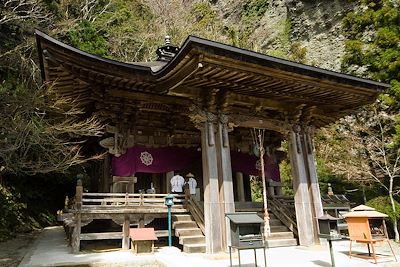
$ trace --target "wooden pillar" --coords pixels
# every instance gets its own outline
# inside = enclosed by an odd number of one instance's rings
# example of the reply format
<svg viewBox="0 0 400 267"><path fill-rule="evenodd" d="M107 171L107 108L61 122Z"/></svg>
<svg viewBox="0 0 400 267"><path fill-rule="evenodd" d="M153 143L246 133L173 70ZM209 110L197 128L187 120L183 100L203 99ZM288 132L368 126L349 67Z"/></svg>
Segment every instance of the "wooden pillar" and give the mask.
<svg viewBox="0 0 400 267"><path fill-rule="evenodd" d="M80 249L80 243L81 225L81 216L80 212L76 212L75 215L75 221L72 233L72 239L71 243L72 249L72 253L79 253Z"/></svg>
<svg viewBox="0 0 400 267"><path fill-rule="evenodd" d="M129 215L125 215L124 218L124 220L122 228L123 237L122 238L122 249L124 250L128 250L129 248L129 238L130 220Z"/></svg>
<svg viewBox="0 0 400 267"><path fill-rule="evenodd" d="M138 228L144 228L145 226L145 219L143 214L142 216L140 216L138 223Z"/></svg>
<svg viewBox="0 0 400 267"><path fill-rule="evenodd" d="M217 153L219 169L220 195L220 203L222 204L220 208L221 214L221 224L222 242L222 246L226 252L228 250L228 246L230 243L230 224L229 219L225 217L225 213L230 213L235 212L234 197L231 164L230 147L229 142L227 121L227 117L221 114L218 122L217 137L216 141L217 149Z"/></svg>
<svg viewBox="0 0 400 267"><path fill-rule="evenodd" d="M316 162L314 154L313 138L312 129L308 126L303 133L303 140L306 153L305 156L305 163L309 173L311 195L314 214L314 234L315 242L319 244L319 239L318 232L319 234L318 223L318 218L323 215L323 210L320 191L319 185L317 177Z"/></svg>
<svg viewBox="0 0 400 267"><path fill-rule="evenodd" d="M174 172L172 171L168 172L166 174L166 193L170 193L171 191L171 182L170 184L171 179L174 175Z"/></svg>
<svg viewBox="0 0 400 267"><path fill-rule="evenodd" d="M307 170L305 165L304 156L306 152L303 148L300 135L300 127L294 127L296 128L289 133L289 151L292 170L293 182L293 186L295 194L295 206L300 245L307 246L314 245L315 240L314 231L313 207L312 206L309 190L309 184Z"/></svg>
<svg viewBox="0 0 400 267"><path fill-rule="evenodd" d="M110 190L109 184L110 182L110 155L108 154L106 154L103 160L103 171L101 176L99 188L99 192L109 192Z"/></svg>
<svg viewBox="0 0 400 267"><path fill-rule="evenodd" d="M268 179L268 185L267 187L268 195L274 197L272 196L276 196L275 195L274 185L275 187L274 182L272 179Z"/></svg>
<svg viewBox="0 0 400 267"><path fill-rule="evenodd" d="M153 186L155 189L155 193L160 193L161 189L160 191L160 185L159 174L153 173L152 176L152 180Z"/></svg>
<svg viewBox="0 0 400 267"><path fill-rule="evenodd" d="M207 114L207 121L202 123L201 131L202 153L203 180L204 194L204 211L205 229L206 249L206 253L212 254L220 252L222 250L221 227L221 217L219 212L215 212L220 209L219 204L218 166L217 165L217 151L215 141L215 133L213 121L216 121L212 114Z"/></svg>
<svg viewBox="0 0 400 267"><path fill-rule="evenodd" d="M244 188L243 173L239 172L236 172L236 182L237 188L236 188L238 195L238 201L241 202L245 202L245 193Z"/></svg>
<svg viewBox="0 0 400 267"><path fill-rule="evenodd" d="M82 181L79 179L77 182L75 198L74 221L75 219L72 235L72 243L71 241L72 248L72 252L77 254L80 250L80 244L81 224L81 212L82 204L83 190Z"/></svg>

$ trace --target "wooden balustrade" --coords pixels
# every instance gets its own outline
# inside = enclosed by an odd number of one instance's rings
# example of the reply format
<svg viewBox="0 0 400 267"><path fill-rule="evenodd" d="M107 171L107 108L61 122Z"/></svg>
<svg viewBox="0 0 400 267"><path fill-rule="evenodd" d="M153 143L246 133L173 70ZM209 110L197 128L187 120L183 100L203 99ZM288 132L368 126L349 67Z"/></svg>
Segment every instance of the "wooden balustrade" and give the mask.
<svg viewBox="0 0 400 267"><path fill-rule="evenodd" d="M290 200L291 199L279 198L270 198L268 202L269 208L280 221L293 232L295 236L298 236L298 232L296 219L296 215L294 209L294 201Z"/></svg>
<svg viewBox="0 0 400 267"><path fill-rule="evenodd" d="M68 230L73 230L70 236L72 249L73 253L78 253L80 249L80 244L81 240L118 239L122 239L122 249L129 249L129 230L131 222L131 216L136 216L139 227L144 227L144 215L155 216L160 216L167 213L168 209L165 203L165 198L168 194L140 194L118 193L83 193L82 183L78 181L76 188L75 202L73 208L68 210L72 214L71 221L67 226ZM122 227L122 232L85 233L81 233L81 227L89 223L93 220L100 218L111 219L118 222ZM185 195L173 194L174 200L174 204L171 209L172 213L187 212L184 207L185 201Z"/></svg>
<svg viewBox="0 0 400 267"><path fill-rule="evenodd" d="M116 208L120 207L122 208L149 207L165 209L167 208L164 203L166 194L145 194L111 193L83 193L81 203L81 208L85 210L94 209L92 208L99 209ZM172 210L174 207L182 207L185 201L185 196L183 195L173 194L174 198L174 206L172 206Z"/></svg>
<svg viewBox="0 0 400 267"><path fill-rule="evenodd" d="M205 233L204 213L204 206L191 196L188 199L187 208L191 214L194 219L204 235Z"/></svg>

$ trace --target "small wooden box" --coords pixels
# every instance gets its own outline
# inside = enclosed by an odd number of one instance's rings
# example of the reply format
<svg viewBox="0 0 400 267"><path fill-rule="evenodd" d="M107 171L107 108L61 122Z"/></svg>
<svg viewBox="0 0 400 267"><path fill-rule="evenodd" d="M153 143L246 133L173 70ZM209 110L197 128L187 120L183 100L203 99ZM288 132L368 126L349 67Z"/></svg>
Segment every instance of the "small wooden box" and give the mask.
<svg viewBox="0 0 400 267"><path fill-rule="evenodd" d="M132 251L136 254L145 253L153 253L154 251L154 240L157 240L157 238L154 231L154 228L131 228L130 231L131 247Z"/></svg>

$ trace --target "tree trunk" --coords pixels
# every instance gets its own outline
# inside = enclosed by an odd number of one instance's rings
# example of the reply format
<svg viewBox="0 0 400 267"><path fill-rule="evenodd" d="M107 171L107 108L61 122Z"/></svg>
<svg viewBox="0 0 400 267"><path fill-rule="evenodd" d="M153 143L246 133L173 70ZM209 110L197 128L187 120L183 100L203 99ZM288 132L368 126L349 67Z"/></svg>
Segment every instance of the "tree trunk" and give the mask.
<svg viewBox="0 0 400 267"><path fill-rule="evenodd" d="M399 234L397 226L397 218L394 218L393 221L393 225L395 237L395 241L398 242L399 242ZM391 190L389 193L389 195L391 204L393 212L395 213L393 214L396 214L396 210L393 198L393 194Z"/></svg>
<svg viewBox="0 0 400 267"><path fill-rule="evenodd" d="M393 177L390 177L389 194L389 196L391 204L392 209L394 214L396 214L396 209L393 197ZM398 242L399 242L399 233L397 227L397 215L394 219L393 217L393 225L395 237L395 241Z"/></svg>
<svg viewBox="0 0 400 267"><path fill-rule="evenodd" d="M362 193L364 204L366 204L367 200L365 192L365 186L366 185L362 184Z"/></svg>

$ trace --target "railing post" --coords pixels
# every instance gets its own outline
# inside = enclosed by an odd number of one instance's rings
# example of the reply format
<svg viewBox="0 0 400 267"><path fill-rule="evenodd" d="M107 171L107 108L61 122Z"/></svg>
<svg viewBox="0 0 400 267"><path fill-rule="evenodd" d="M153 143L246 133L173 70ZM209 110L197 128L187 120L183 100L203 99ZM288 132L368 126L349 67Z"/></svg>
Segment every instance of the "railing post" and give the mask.
<svg viewBox="0 0 400 267"><path fill-rule="evenodd" d="M82 181L78 178L76 189L75 200L74 219L75 221L72 236L72 243L71 241L72 247L72 252L74 253L78 253L80 249L80 244L81 224L81 212L82 204L83 190Z"/></svg>
<svg viewBox="0 0 400 267"><path fill-rule="evenodd" d="M77 182L75 198L75 209L80 210L81 210L82 205L83 191L82 181L79 179L78 178Z"/></svg>
<svg viewBox="0 0 400 267"><path fill-rule="evenodd" d="M188 208L188 202L191 196L190 193L189 185L187 182L184 186L185 200L184 207L187 208Z"/></svg>
<svg viewBox="0 0 400 267"><path fill-rule="evenodd" d="M144 202L143 198L144 199L143 193L140 193L140 201L139 206L143 206L143 200Z"/></svg>

